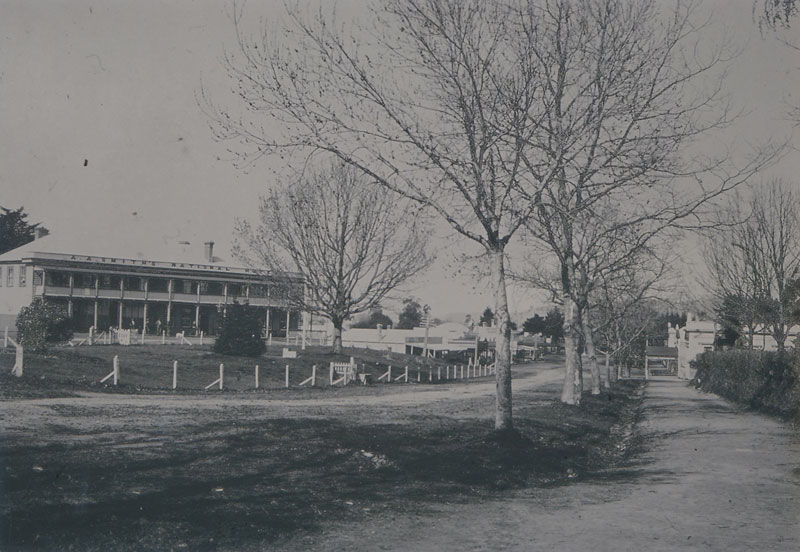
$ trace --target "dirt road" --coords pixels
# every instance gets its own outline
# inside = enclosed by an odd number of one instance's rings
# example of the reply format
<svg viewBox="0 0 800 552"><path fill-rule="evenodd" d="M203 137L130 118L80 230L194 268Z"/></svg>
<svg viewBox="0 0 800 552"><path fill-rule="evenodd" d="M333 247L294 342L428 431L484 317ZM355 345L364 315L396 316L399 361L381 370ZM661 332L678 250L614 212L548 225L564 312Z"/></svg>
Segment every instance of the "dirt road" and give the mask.
<svg viewBox="0 0 800 552"><path fill-rule="evenodd" d="M774 550L790 552L800 550L800 437L785 425L758 414L740 411L715 396L702 394L688 387L685 382L667 378L652 380L647 387L642 431L647 451L634 469L610 474L607 483L577 483L550 489L535 489L500 500L465 505L443 506L413 515L387 517L343 531L335 526L320 535L284 543L287 549L330 550L493 550L641 551L692 550L735 551Z"/></svg>

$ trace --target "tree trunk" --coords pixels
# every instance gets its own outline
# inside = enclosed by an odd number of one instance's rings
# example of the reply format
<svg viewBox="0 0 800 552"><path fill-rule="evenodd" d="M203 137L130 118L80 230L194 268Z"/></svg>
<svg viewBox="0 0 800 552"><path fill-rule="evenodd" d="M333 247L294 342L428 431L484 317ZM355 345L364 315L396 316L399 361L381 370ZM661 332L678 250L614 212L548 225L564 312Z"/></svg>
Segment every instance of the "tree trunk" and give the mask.
<svg viewBox="0 0 800 552"><path fill-rule="evenodd" d="M512 414L511 363L509 314L504 267L504 254L502 246L489 250L492 277L495 299L495 313L498 324L498 330L495 361L496 371L496 390L495 431L513 430Z"/></svg>
<svg viewBox="0 0 800 552"><path fill-rule="evenodd" d="M592 384L591 391L592 395L600 395L600 375L597 363L596 355L591 330L585 316L583 316L582 325L586 351L589 359L589 367L591 375L591 380Z"/></svg>
<svg viewBox="0 0 800 552"><path fill-rule="evenodd" d="M333 328L333 351L335 354L339 354L343 352L342 339L342 332L343 320L332 320Z"/></svg>
<svg viewBox="0 0 800 552"><path fill-rule="evenodd" d="M610 355L606 353L604 356L604 360L601 379L603 380L604 389L609 389L611 388L610 384L612 380L612 372L609 365L610 363Z"/></svg>
<svg viewBox="0 0 800 552"><path fill-rule="evenodd" d="M580 405L580 393L579 389L580 381L578 351L578 343L579 337L576 325L576 315L577 307L572 299L565 297L563 303L564 321L563 325L565 344L565 373L561 401L567 404L574 405Z"/></svg>

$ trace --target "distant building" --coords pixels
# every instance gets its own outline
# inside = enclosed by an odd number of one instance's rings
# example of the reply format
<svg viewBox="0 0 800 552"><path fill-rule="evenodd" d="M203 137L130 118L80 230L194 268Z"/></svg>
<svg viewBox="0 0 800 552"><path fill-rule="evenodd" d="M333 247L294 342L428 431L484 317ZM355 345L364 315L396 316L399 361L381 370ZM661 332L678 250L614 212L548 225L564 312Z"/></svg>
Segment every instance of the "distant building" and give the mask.
<svg viewBox="0 0 800 552"><path fill-rule="evenodd" d="M668 331L668 347L675 347L678 351L678 365L677 376L684 379L692 379L695 375L695 371L690 364L700 354L714 349L715 339L720 328L715 322L698 320L692 313L687 313L687 324L681 328L669 326ZM777 349L777 343L771 335L762 328L755 332L753 345L755 349L770 351ZM792 341L797 338L800 331L800 327L795 326L790 329L787 341L787 346L791 345Z"/></svg>
<svg viewBox="0 0 800 552"><path fill-rule="evenodd" d="M72 319L75 332L87 332L90 326L103 330L109 327L143 329L152 334L160 331L214 334L218 319L226 307L236 301L263 309L266 332L276 336L286 336L288 330L299 330L302 317L298 311L290 309L285 298L287 286L303 286L301 279L294 277L265 277L254 270L227 262L216 256L211 241L196 245L174 241L155 244L149 250L133 239L120 240L119 236L101 234L76 238L50 234L0 256L0 330L6 326L14 327L18 311L38 297L62 306Z"/></svg>
<svg viewBox="0 0 800 552"><path fill-rule="evenodd" d="M411 329L393 329L377 328L373 329L353 328L344 330L342 336L343 347L363 348L422 356L426 350L425 327L418 327ZM477 327L470 331L466 325L455 323L446 323L428 328L427 350L430 357L443 358L453 353L462 353L475 350L476 341L485 344L486 349L493 349L497 338L497 328ZM512 355L517 353L517 336L512 336L511 348Z"/></svg>

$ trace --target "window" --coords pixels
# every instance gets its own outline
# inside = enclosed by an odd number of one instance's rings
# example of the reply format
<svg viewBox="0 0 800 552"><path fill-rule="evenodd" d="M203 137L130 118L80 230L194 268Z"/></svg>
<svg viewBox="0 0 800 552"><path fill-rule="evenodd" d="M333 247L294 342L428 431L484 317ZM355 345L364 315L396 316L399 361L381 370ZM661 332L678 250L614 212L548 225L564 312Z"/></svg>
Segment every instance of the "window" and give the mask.
<svg viewBox="0 0 800 552"><path fill-rule="evenodd" d="M138 277L124 277L124 290L140 291L144 291L144 280Z"/></svg>
<svg viewBox="0 0 800 552"><path fill-rule="evenodd" d="M19 281L19 286L22 287L26 287L27 275L27 267L25 266L21 266L20 268Z"/></svg>
<svg viewBox="0 0 800 552"><path fill-rule="evenodd" d="M9 266L7 269L7 281L6 283L7 287L13 287L14 283L14 267Z"/></svg>
<svg viewBox="0 0 800 552"><path fill-rule="evenodd" d="M99 285L100 289L113 290L119 290L121 280L119 276L113 275L100 275Z"/></svg>
<svg viewBox="0 0 800 552"><path fill-rule="evenodd" d="M210 281L201 282L201 294L208 295L223 295L223 283Z"/></svg>
<svg viewBox="0 0 800 552"><path fill-rule="evenodd" d="M94 275L90 274L82 273L75 273L74 278L73 285L75 288L90 289L95 287L95 279Z"/></svg>
<svg viewBox="0 0 800 552"><path fill-rule="evenodd" d="M168 293L168 280L164 279L153 278L148 280L148 288L149 292Z"/></svg>
<svg viewBox="0 0 800 552"><path fill-rule="evenodd" d="M51 271L53 272L47 272L45 280L46 280L46 285L56 287L63 287L65 288L69 286L69 274L64 272Z"/></svg>

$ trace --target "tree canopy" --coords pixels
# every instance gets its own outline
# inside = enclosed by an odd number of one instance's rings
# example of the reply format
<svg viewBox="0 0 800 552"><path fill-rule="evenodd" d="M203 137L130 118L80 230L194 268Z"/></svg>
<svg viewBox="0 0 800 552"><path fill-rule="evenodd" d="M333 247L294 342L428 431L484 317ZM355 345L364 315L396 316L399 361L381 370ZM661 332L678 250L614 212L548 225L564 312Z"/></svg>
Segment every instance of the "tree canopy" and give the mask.
<svg viewBox="0 0 800 552"><path fill-rule="evenodd" d="M37 228L46 233L48 231L39 223L28 223L28 216L23 207L12 209L0 206L0 254L4 253L33 241L35 237L35 232Z"/></svg>

